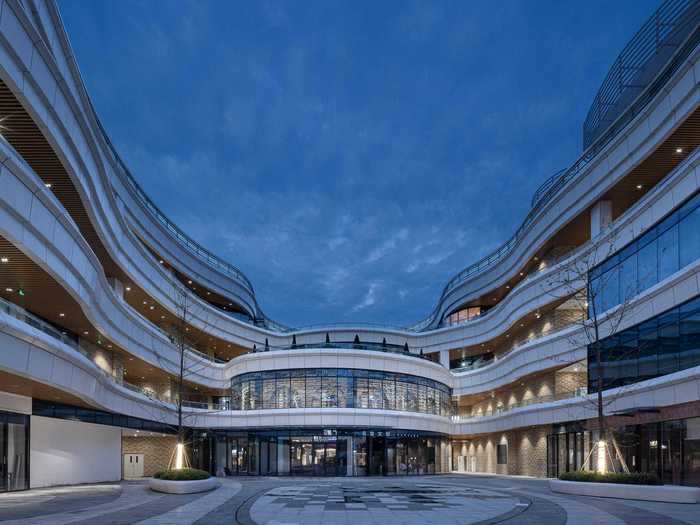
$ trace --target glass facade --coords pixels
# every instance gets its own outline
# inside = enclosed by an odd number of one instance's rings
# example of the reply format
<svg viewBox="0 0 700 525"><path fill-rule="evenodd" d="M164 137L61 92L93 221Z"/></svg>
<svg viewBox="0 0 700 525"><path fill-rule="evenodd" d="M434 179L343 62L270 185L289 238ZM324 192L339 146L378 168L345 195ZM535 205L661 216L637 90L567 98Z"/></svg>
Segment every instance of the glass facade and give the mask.
<svg viewBox="0 0 700 525"><path fill-rule="evenodd" d="M649 229L641 236L591 271L589 277L591 294L593 298L590 309L595 302L596 312L601 313L633 297L668 277L675 272L700 258L700 193L697 193L683 204Z"/></svg>
<svg viewBox="0 0 700 525"><path fill-rule="evenodd" d="M479 317L488 310L486 308L479 306L475 306L473 307L467 307L459 310L447 316L443 324L448 325L452 325L459 324L470 321Z"/></svg>
<svg viewBox="0 0 700 525"><path fill-rule="evenodd" d="M199 434L195 439L193 458L193 465L219 475L367 476L382 475L420 475L447 472L450 464L450 448L447 436L433 433L395 430L301 429L243 432L217 430Z"/></svg>
<svg viewBox="0 0 700 525"><path fill-rule="evenodd" d="M600 371L597 362L597 353L594 344L588 346L588 392L598 392L599 385L603 390L623 386L700 365L700 295L651 319L599 341L601 349L601 362Z"/></svg>
<svg viewBox="0 0 700 525"><path fill-rule="evenodd" d="M690 418L624 426L613 430L614 437L627 466L630 471L655 474L664 484L700 486L700 418ZM589 455L592 445L597 438L596 433L578 430L561 430L548 436L548 477L556 477L565 472L580 469ZM621 463L617 460L615 466L617 472L621 470Z"/></svg>
<svg viewBox="0 0 700 525"><path fill-rule="evenodd" d="M0 492L29 489L29 467L28 463L29 453L29 416L25 415L7 412L0 412Z"/></svg>
<svg viewBox="0 0 700 525"><path fill-rule="evenodd" d="M232 379L231 410L285 409L296 408L364 408L426 413L447 416L451 416L451 389L443 384L432 380L405 374L354 369L323 368L319 369L293 369L243 374Z"/></svg>

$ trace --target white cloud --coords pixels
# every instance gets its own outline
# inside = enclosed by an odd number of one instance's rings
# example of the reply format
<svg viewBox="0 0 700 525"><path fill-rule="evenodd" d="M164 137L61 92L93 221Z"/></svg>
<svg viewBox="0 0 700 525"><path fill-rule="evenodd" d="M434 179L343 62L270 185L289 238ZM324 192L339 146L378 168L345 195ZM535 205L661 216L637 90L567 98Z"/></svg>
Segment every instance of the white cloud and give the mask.
<svg viewBox="0 0 700 525"><path fill-rule="evenodd" d="M352 311L355 312L365 309L372 306L376 303L377 297L376 297L378 288L380 287L380 281L376 281L371 283L370 283L366 293L361 301L352 308Z"/></svg>

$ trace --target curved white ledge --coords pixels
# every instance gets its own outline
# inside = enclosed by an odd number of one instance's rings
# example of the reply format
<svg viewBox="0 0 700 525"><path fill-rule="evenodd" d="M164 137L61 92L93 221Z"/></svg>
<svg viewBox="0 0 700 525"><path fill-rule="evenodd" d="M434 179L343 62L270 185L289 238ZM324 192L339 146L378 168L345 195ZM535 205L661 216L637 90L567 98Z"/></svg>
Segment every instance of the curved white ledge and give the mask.
<svg viewBox="0 0 700 525"><path fill-rule="evenodd" d="M140 229L172 257L171 263L183 264L182 272L211 285L214 290L227 296L227 290L235 290L236 283L218 286L226 277L205 264L174 240L143 206L133 192L107 146L106 138L95 120L55 6L51 2L36 6L37 16L27 16L20 4L12 2L3 13L0 22L0 35L6 36L2 41L2 75L28 107L60 155L84 201L100 235L117 260L132 277L163 305L172 310L168 295L171 280L134 239L125 216L127 209ZM519 247L496 266L462 284L459 301L452 299L454 292L450 293L441 307L443 311L493 287L502 285L532 253L564 224L587 207L662 140L685 115L697 105L698 93L695 72L696 50L657 97L595 160L591 165L547 206ZM212 330L221 338L232 341L238 339L248 346L267 337L273 346L288 345L291 335L277 333L241 323L201 301L196 300L201 312L195 312L195 326L216 326ZM396 333L390 330L365 331L371 334L385 334L391 337ZM415 339L420 337L399 331L398 339ZM112 193L112 187L126 204L121 205ZM216 322L204 322L213 316ZM416 340L416 346L427 346ZM249 304L256 302L251 295Z"/></svg>
<svg viewBox="0 0 700 525"><path fill-rule="evenodd" d="M571 398L563 400L521 407L495 416L479 417L455 423L446 417L427 414L367 409L288 409L245 411L213 411L186 409L187 425L196 428L239 428L244 429L278 427L366 427L429 431L455 435L470 435L485 434L526 427L592 418L596 408L584 398ZM170 424L175 423L175 413L172 406L154 400L116 384L94 364L72 348L31 327L4 314L0 314L0 342L4 350L0 354L0 369L56 388L81 398L87 403L105 410ZM642 406L666 406L695 401L700 397L700 366L606 392L605 396L613 400L606 409L610 413L629 410Z"/></svg>

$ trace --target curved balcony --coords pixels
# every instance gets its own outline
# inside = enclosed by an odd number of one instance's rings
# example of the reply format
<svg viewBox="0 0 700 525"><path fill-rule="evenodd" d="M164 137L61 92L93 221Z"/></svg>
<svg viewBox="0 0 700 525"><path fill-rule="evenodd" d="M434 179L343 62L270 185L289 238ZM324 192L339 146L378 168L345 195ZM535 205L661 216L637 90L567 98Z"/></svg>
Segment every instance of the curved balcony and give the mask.
<svg viewBox="0 0 700 525"><path fill-rule="evenodd" d="M511 253L528 231L535 219L559 191L580 174L596 159L598 154L638 115L642 112L679 69L687 58L700 42L700 2L684 0L667 0L648 20L623 51L605 80L594 102L594 108L607 106L616 72L621 72L632 67L645 72L643 84L635 85L630 83L627 74L623 90L617 96L619 109L615 121L609 123L604 134L597 132L596 139L586 143L584 152L568 169L562 170L547 179L534 194L530 211L512 237L497 249L459 272L447 282L434 309L426 319L411 327L418 331L433 327L438 321L442 305L447 296L463 282L493 266ZM610 119L613 113L607 110L604 116L593 117L590 113L584 128L602 127L603 118ZM633 100L623 96L626 91L634 88L639 95ZM628 104L623 107L622 100Z"/></svg>

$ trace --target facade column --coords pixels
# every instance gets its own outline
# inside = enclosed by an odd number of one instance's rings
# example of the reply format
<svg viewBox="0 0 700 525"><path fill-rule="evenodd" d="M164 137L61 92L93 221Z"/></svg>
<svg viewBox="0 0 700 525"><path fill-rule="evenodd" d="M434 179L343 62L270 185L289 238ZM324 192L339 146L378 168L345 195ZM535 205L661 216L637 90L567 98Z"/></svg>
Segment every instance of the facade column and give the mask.
<svg viewBox="0 0 700 525"><path fill-rule="evenodd" d="M449 370L450 368L450 354L449 350L441 350L439 353L439 360L440 364Z"/></svg>
<svg viewBox="0 0 700 525"><path fill-rule="evenodd" d="M610 201L600 200L591 208L590 217L590 222L591 238L594 238L602 232L612 221L612 202Z"/></svg>
<svg viewBox="0 0 700 525"><path fill-rule="evenodd" d="M109 277L108 281L112 287L115 293L120 299L124 299L124 284L118 279L113 277Z"/></svg>

